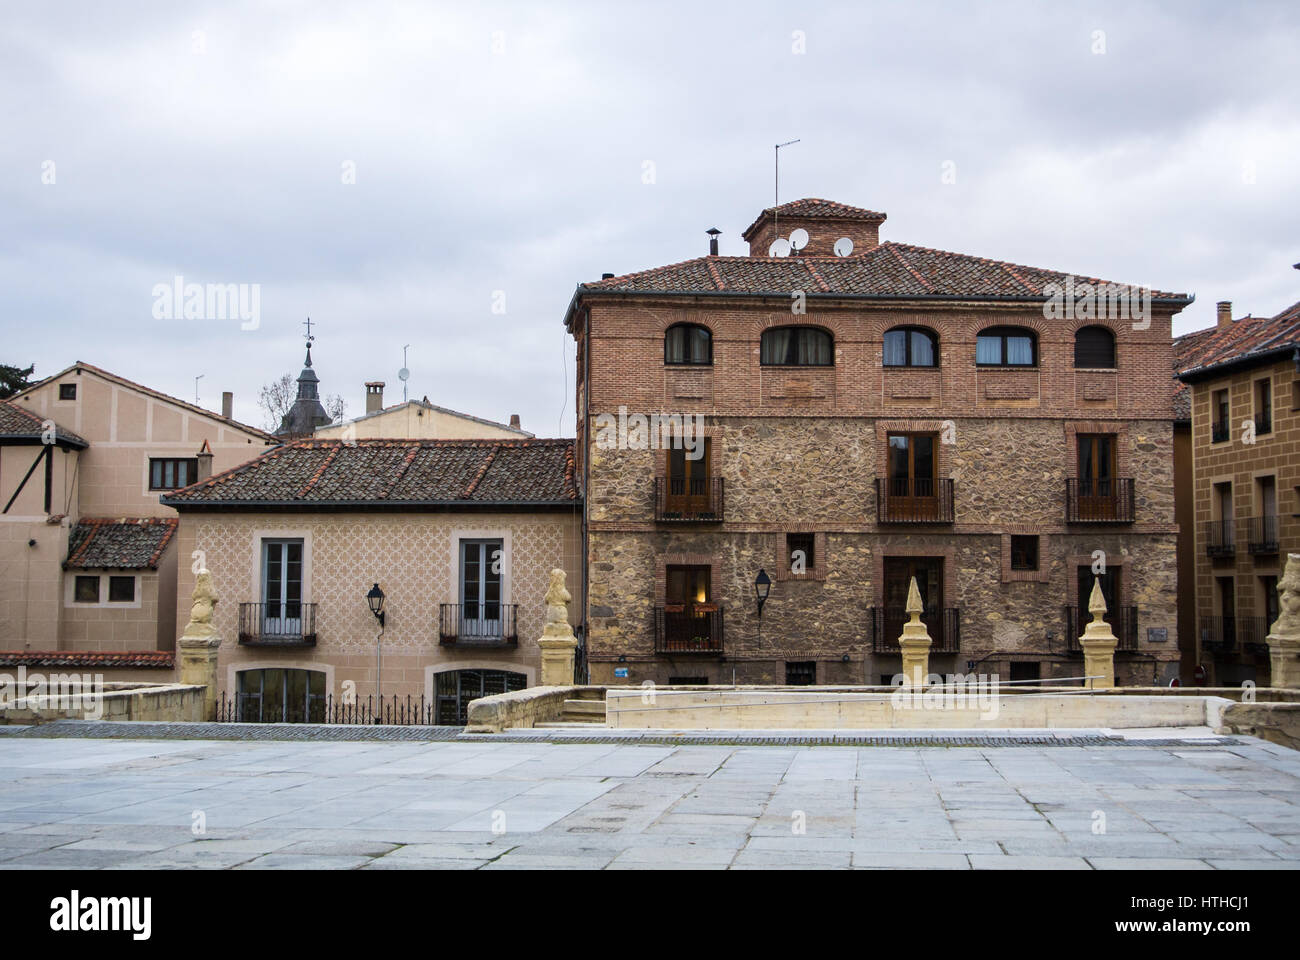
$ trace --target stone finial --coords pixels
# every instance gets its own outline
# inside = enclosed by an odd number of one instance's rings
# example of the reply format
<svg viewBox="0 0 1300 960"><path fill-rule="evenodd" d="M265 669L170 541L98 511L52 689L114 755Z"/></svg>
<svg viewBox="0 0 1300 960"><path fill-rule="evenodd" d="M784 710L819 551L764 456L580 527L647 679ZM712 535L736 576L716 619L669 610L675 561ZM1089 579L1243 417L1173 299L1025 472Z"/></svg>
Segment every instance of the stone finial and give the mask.
<svg viewBox="0 0 1300 960"><path fill-rule="evenodd" d="M215 636L215 629L212 624L214 609L218 599L210 572L205 569L198 573L192 596L191 617L182 638L203 639Z"/></svg>
<svg viewBox="0 0 1300 960"><path fill-rule="evenodd" d="M1093 624L1104 620L1107 609L1103 593L1100 586L1099 577L1094 576L1094 584L1089 599L1088 610L1093 615Z"/></svg>
<svg viewBox="0 0 1300 960"><path fill-rule="evenodd" d="M562 569L555 568L550 571L550 581L545 597L546 608L543 635L538 641L542 656L541 673L541 686L557 686L572 685L574 676L574 664L577 639L568 620L568 603L572 598L565 585L566 575Z"/></svg>
<svg viewBox="0 0 1300 960"><path fill-rule="evenodd" d="M914 623L919 622L919 618L924 609L922 603L916 578L913 576L910 580L909 589L905 607L905 612L910 615L910 622Z"/></svg>
<svg viewBox="0 0 1300 960"><path fill-rule="evenodd" d="M1271 672L1270 685L1275 688L1300 689L1300 554L1288 553L1284 573L1278 582L1279 600L1279 616L1271 626L1266 639L1269 648Z"/></svg>

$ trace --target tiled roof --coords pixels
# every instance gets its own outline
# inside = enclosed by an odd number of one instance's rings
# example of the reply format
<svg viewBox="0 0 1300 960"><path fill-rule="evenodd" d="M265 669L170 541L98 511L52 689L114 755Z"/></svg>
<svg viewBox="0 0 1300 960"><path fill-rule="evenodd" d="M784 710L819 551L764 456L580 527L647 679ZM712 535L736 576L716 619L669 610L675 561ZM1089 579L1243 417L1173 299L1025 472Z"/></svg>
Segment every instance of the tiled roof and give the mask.
<svg viewBox="0 0 1300 960"><path fill-rule="evenodd" d="M175 657L171 651L119 651L103 652L81 651L0 651L0 667L124 667L169 669L175 667Z"/></svg>
<svg viewBox="0 0 1300 960"><path fill-rule="evenodd" d="M65 569L157 569L160 557L177 530L178 518L105 519L83 518L74 525L69 536L68 556L64 564Z"/></svg>
<svg viewBox="0 0 1300 960"><path fill-rule="evenodd" d="M383 507L387 506L528 505L572 504L578 502L572 439L391 440L364 439L351 442L340 440L299 440L277 447L244 464L161 498L163 503L177 508L219 506Z"/></svg>
<svg viewBox="0 0 1300 960"><path fill-rule="evenodd" d="M1300 345L1300 302L1296 302L1271 318L1242 317L1223 327L1214 327L1191 333L1175 339L1175 370L1180 375L1194 375L1204 373L1228 364L1246 363L1274 352Z"/></svg>
<svg viewBox="0 0 1300 960"><path fill-rule="evenodd" d="M887 219L886 214L819 198L804 198L764 209L755 220L742 234L742 238L748 240L752 234L766 218L775 215L798 218L814 217L828 219L874 221L878 222Z"/></svg>
<svg viewBox="0 0 1300 960"><path fill-rule="evenodd" d="M183 408L195 413L203 415L268 441L278 441L277 437L258 428L247 425L230 418L223 417L220 413L209 410L175 397L160 392L82 361L78 361L73 365L30 386L15 396L21 396L51 381L62 377L80 368L91 372L105 379Z"/></svg>
<svg viewBox="0 0 1300 960"><path fill-rule="evenodd" d="M580 285L576 294L597 293L725 294L787 297L796 290L812 297L882 297L906 299L949 298L996 299L1044 298L1047 283L1065 284L1067 273L889 241L850 257L820 256L775 258L709 256ZM1151 291L1154 299L1190 301L1186 294ZM1074 274L1074 282L1100 285L1109 281Z"/></svg>
<svg viewBox="0 0 1300 960"><path fill-rule="evenodd" d="M8 401L2 401L0 405L0 444L7 440L28 442L39 441L44 431L44 422L41 417ZM66 445L84 449L89 445L87 441L73 432L55 423L55 434L57 441Z"/></svg>

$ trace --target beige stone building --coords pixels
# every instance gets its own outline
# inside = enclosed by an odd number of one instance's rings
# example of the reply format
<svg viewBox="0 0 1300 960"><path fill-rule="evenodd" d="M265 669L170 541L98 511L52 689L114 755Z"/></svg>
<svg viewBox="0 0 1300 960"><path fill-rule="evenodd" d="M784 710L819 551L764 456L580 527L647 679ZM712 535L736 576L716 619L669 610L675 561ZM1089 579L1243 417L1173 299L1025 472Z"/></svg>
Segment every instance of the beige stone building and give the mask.
<svg viewBox="0 0 1300 960"><path fill-rule="evenodd" d="M124 672L147 670L151 679L167 679L174 665L177 552L175 547L176 511L159 503L159 495L257 455L273 438L230 418L228 394L223 415L162 394L82 361L0 403L0 649L0 665L115 666L112 679L124 679Z"/></svg>
<svg viewBox="0 0 1300 960"><path fill-rule="evenodd" d="M587 652L592 682L878 683L898 673L904 601L913 576L922 593L934 672L975 671L1018 681L1082 675L1081 635L1095 571L1101 579L1118 644L1117 673L1121 683L1164 683L1178 673L1170 319L1191 300L1186 295L1155 292L1143 310L1138 290L1089 278L879 239L885 214L812 198L763 211L744 233L752 248L748 257L706 256L579 285L563 319L577 344L578 465L586 508ZM702 418L692 454L656 441L653 417ZM1088 291L1129 291L1132 303L1084 301ZM755 593L760 570L773 581L760 621Z"/></svg>
<svg viewBox="0 0 1300 960"><path fill-rule="evenodd" d="M1182 642L1189 664L1202 667L1203 683L1230 686L1249 681L1268 686L1271 678L1266 636L1279 611L1277 586L1288 553L1300 551L1300 374L1300 302L1271 317L1233 317L1231 303L1220 302L1217 326L1183 336L1176 343L1178 375L1182 385L1178 403L1190 423L1190 462L1185 455L1179 467L1190 479L1190 496L1184 499L1189 520L1179 549L1191 573L1179 599L1190 606L1195 631Z"/></svg>
<svg viewBox="0 0 1300 960"><path fill-rule="evenodd" d="M548 571L559 566L579 583L581 506L574 477L573 441L533 439L454 440L364 439L291 441L231 470L166 497L165 504L180 511L177 551L207 566L219 596L214 621L220 638L218 682L226 716L252 720L320 720L355 702L365 710L375 695L423 706L422 718L442 723L462 723L469 699L537 683ZM183 629L194 573L186 569L177 582L178 608L173 634ZM383 625L372 612L369 596L376 587L383 593Z"/></svg>
<svg viewBox="0 0 1300 960"><path fill-rule="evenodd" d="M358 418L315 428L314 437L321 439L528 439L534 435L521 429L518 415L512 415L510 424L503 424L435 405L427 399L406 401L385 407L383 394L385 383L381 381L366 382L366 413Z"/></svg>

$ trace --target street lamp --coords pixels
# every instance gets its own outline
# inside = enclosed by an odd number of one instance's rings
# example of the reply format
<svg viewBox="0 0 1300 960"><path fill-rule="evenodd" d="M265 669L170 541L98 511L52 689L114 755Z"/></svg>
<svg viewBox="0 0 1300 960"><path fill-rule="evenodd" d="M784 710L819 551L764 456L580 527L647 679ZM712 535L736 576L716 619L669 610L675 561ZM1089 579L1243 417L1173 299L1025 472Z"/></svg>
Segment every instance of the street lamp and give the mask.
<svg viewBox="0 0 1300 960"><path fill-rule="evenodd" d="M385 594L376 582L366 596L369 609L379 623L380 630L376 637L376 711L375 718L376 722L382 722L382 696L381 679L382 675L381 650L381 640L385 626L385 616L383 608L385 599Z"/></svg>
<svg viewBox="0 0 1300 960"><path fill-rule="evenodd" d="M758 624L757 629L757 642L761 648L761 619L763 607L768 597L771 587L771 578L761 568L754 582L754 591L757 603Z"/></svg>

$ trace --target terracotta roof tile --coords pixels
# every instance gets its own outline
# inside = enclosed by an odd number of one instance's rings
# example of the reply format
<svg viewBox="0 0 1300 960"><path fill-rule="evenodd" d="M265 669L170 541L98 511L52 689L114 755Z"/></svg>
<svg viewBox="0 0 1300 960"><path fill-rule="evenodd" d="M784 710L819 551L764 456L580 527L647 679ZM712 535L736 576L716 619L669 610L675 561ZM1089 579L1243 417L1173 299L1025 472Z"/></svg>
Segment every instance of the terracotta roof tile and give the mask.
<svg viewBox="0 0 1300 960"><path fill-rule="evenodd" d="M179 519L170 518L108 519L83 518L72 526L69 537L68 556L63 565L65 569L157 569L162 554L175 533Z"/></svg>
<svg viewBox="0 0 1300 960"><path fill-rule="evenodd" d="M7 440L28 442L39 441L44 432L45 422L41 417L9 401L0 401L0 444ZM58 441L67 445L84 449L89 445L85 439L55 423L55 436Z"/></svg>
<svg viewBox="0 0 1300 960"><path fill-rule="evenodd" d="M1242 317L1223 327L1215 326L1174 338L1173 374L1175 379L1174 404L1176 421L1190 419L1191 386L1178 377L1196 372L1207 372L1223 365L1248 362L1254 357L1300 345L1300 302L1296 302L1270 318Z"/></svg>
<svg viewBox="0 0 1300 960"><path fill-rule="evenodd" d="M175 655L169 651L115 651L103 652L81 651L0 651L0 667L127 667L169 669L175 667Z"/></svg>
<svg viewBox="0 0 1300 960"><path fill-rule="evenodd" d="M749 240L752 234L766 219L775 215L781 217L804 218L814 217L831 220L855 220L880 222L888 218L886 214L819 198L804 198L785 203L778 206L765 208L750 226L743 231L742 238Z"/></svg>

